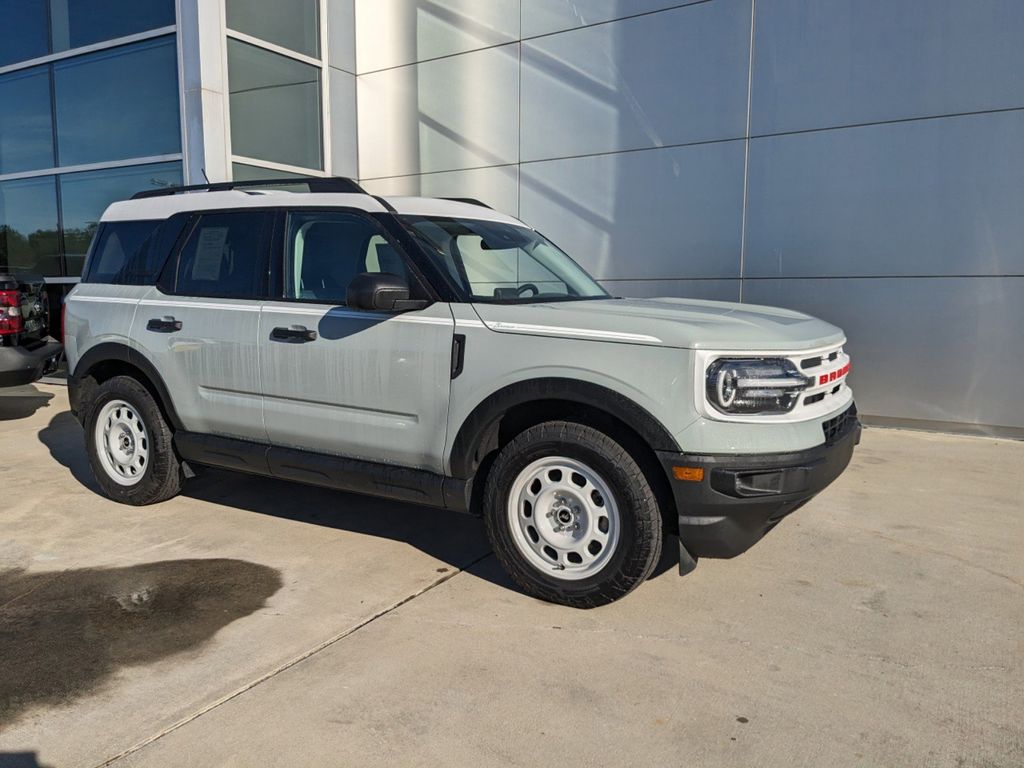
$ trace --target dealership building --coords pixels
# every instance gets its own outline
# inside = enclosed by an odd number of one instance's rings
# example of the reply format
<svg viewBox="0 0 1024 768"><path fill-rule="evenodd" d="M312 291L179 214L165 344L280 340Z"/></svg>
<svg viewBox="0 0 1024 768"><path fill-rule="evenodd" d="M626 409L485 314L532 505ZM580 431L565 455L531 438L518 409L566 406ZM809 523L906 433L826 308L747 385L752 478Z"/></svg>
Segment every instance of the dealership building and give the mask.
<svg viewBox="0 0 1024 768"><path fill-rule="evenodd" d="M1018 0L451 0L0 0L0 268L36 271L64 290L78 279L92 233L105 205L141 190L184 184L288 176L350 176L373 193L473 197L524 220L561 245L616 295L689 297L779 305L815 314L845 328L854 362L852 383L867 421L1024 437L1024 354L1024 4Z"/></svg>

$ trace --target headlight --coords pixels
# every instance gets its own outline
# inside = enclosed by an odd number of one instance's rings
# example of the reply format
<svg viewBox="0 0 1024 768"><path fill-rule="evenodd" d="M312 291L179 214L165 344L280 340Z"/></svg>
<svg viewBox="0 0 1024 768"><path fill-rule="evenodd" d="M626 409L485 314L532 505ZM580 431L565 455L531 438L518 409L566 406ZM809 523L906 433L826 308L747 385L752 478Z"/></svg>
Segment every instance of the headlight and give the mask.
<svg viewBox="0 0 1024 768"><path fill-rule="evenodd" d="M800 393L812 384L812 380L802 375L792 361L782 358L748 358L728 359L717 359L708 367L706 375L706 396L709 403L718 411L729 414L785 413L792 410L799 398Z"/></svg>

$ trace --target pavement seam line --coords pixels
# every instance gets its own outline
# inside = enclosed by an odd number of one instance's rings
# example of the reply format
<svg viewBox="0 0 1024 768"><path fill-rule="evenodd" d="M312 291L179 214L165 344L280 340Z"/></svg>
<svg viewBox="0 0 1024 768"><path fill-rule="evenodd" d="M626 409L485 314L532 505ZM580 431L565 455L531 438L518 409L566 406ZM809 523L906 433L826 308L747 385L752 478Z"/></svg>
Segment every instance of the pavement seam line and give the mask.
<svg viewBox="0 0 1024 768"><path fill-rule="evenodd" d="M332 637L230 693L176 722L154 735L130 747L98 764L95 768L104 768L135 753L160 739L258 686L262 683L297 665L351 635L375 621L439 586L471 568L493 554L488 551L462 567L444 575L417 591L401 599L354 626Z"/></svg>

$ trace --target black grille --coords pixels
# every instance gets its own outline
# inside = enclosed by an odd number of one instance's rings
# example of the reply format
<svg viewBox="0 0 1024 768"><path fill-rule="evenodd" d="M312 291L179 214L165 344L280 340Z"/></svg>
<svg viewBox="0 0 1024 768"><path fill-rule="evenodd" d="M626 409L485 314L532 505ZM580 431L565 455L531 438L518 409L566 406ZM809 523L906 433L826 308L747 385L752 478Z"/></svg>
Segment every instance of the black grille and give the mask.
<svg viewBox="0 0 1024 768"><path fill-rule="evenodd" d="M826 442L831 442L846 431L851 422L855 421L857 417L857 410L855 404L851 404L849 408L841 414L822 423L822 427Z"/></svg>

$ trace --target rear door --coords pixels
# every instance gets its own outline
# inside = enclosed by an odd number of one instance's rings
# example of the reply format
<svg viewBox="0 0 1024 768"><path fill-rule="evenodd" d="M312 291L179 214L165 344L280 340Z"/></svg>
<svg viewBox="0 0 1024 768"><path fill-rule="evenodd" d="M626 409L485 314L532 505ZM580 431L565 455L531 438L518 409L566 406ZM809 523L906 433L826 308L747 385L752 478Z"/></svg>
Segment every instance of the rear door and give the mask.
<svg viewBox="0 0 1024 768"><path fill-rule="evenodd" d="M266 292L272 213L251 209L240 211L210 211L192 215L157 284L142 298L135 315L131 336L161 374L186 430L264 442L266 438L262 412L258 337L261 300Z"/></svg>
<svg viewBox="0 0 1024 768"><path fill-rule="evenodd" d="M399 313L363 311L345 306L348 283L360 272L388 272L410 279L415 294L418 281L402 252L375 219L358 211L290 211L279 223L283 244L274 248L282 273L277 298L265 302L261 315L260 339L265 421L272 444L440 472L446 428L454 322L448 303L436 302L421 310Z"/></svg>

